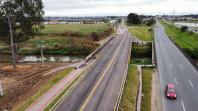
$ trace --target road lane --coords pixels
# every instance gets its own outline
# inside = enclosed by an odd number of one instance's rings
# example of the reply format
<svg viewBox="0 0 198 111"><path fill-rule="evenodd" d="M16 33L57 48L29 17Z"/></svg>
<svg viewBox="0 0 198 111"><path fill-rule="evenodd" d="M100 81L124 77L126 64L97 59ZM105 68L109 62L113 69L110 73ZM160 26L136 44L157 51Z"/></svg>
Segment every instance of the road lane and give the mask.
<svg viewBox="0 0 198 111"><path fill-rule="evenodd" d="M198 107L198 98L197 93L198 95L198 89L197 85L195 86L194 84L198 84L198 74L194 67L175 45L172 42L168 37L165 32L164 28L158 21L157 23L154 30L155 30L155 40L156 50L158 69L160 74L161 86L161 90L163 97L162 96L163 110L166 111L184 111L182 110L191 111L197 111ZM177 100L173 101L169 100L165 97L164 93L165 85L169 83L173 83L175 84L178 96ZM189 82L189 79L193 85L193 89L191 86ZM170 65L171 63L171 67L170 69Z"/></svg>
<svg viewBox="0 0 198 111"><path fill-rule="evenodd" d="M129 44L130 40L127 38L131 38L127 35L129 35L126 29L121 29L121 34L117 37L113 39L113 41L106 46L105 47L102 51L102 55L100 60L96 64L88 73L85 77L71 92L68 96L64 98L64 100L60 103L56 109L58 111L76 111L80 110L80 109L92 91L96 85L98 80L101 78L102 74L106 69L107 64L109 64L115 53L120 44L121 44L121 48L124 52L126 56L127 55L125 51L129 49L123 49L123 47L126 47L126 40ZM110 82L108 80L114 76L110 76L109 72L112 72L109 70L112 70L112 65L105 74L104 78L103 78L101 83L96 89L97 91L93 93L94 95L91 99L92 101L92 98L97 98L97 96L101 96L101 94L105 93L106 89L105 87L110 86L106 83ZM118 96L119 91L117 92L116 93L117 89L120 89L120 87L112 87L116 89L115 91L113 90L115 89L111 89L113 92L108 94L109 96L113 95L115 99L117 95ZM122 82L122 76L116 76L116 77L120 79L110 80L118 82L118 85L115 86L121 86L120 83L121 80ZM96 100L95 105L93 103L93 106L97 106L100 104L100 99L94 99ZM114 61L117 61L118 57L116 54L115 60ZM118 75L123 75L123 73L119 73ZM114 102L114 100L110 100L113 104ZM127 58L123 58L124 61L124 59L128 60L128 56ZM119 50L119 53L121 53L121 50ZM117 64L114 62L113 62L113 64ZM87 105L84 107L87 108ZM124 41L123 43L120 41ZM90 103L88 100L88 104ZM91 108L90 111L91 111L92 108L90 107ZM94 107L95 110L96 107ZM110 106L113 107L115 106ZM95 95L96 93L96 97Z"/></svg>
<svg viewBox="0 0 198 111"><path fill-rule="evenodd" d="M128 65L127 65L129 50L128 50L130 47L130 42L132 38L130 37L129 32L127 36L126 34L126 39L122 48L119 52L118 58L117 58L111 66L111 68L107 71L110 71L106 74L107 76L100 85L95 93L93 97L89 103L86 108L86 111L113 111L116 105L117 99L118 95L119 97L119 93L122 83L122 79L124 78L125 70Z"/></svg>

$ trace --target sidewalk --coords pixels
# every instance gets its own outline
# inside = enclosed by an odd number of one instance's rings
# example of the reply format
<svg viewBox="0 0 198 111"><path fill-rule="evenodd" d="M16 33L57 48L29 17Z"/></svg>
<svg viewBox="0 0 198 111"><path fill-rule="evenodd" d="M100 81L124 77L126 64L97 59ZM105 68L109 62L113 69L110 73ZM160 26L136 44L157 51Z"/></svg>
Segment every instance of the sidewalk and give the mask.
<svg viewBox="0 0 198 111"><path fill-rule="evenodd" d="M77 69L72 71L60 81L46 92L46 93L39 98L30 106L25 110L27 111L42 111L49 105L47 104L51 104L49 103L54 100L56 96L60 94L65 88L66 87L80 75L89 65L87 66L83 66L85 67L79 68Z"/></svg>

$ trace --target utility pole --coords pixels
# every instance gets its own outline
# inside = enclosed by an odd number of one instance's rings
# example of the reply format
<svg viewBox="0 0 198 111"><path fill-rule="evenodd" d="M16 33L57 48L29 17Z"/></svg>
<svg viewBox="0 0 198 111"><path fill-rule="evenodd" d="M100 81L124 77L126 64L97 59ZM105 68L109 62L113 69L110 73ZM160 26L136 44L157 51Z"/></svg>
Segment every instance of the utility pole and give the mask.
<svg viewBox="0 0 198 111"><path fill-rule="evenodd" d="M42 47L41 48L41 55L42 67L44 68L45 67L44 63L44 59Z"/></svg>
<svg viewBox="0 0 198 111"><path fill-rule="evenodd" d="M0 83L0 96L3 96L3 90L1 80Z"/></svg>

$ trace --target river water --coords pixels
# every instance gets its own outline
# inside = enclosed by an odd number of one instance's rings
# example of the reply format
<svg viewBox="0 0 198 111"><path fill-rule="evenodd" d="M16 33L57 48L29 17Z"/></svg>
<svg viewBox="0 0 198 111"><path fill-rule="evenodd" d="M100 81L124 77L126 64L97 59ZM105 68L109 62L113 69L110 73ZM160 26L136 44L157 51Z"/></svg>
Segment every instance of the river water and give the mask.
<svg viewBox="0 0 198 111"><path fill-rule="evenodd" d="M179 25L183 26L194 27L198 28L198 23L191 23L179 22L175 22L175 25Z"/></svg>
<svg viewBox="0 0 198 111"><path fill-rule="evenodd" d="M45 61L50 62L79 62L85 59L85 57L81 56L76 56L60 55L45 55L44 58ZM41 60L41 56L37 55L24 55L19 57L19 62L40 62ZM9 55L4 55L0 54L0 62L6 62L11 61L11 56Z"/></svg>

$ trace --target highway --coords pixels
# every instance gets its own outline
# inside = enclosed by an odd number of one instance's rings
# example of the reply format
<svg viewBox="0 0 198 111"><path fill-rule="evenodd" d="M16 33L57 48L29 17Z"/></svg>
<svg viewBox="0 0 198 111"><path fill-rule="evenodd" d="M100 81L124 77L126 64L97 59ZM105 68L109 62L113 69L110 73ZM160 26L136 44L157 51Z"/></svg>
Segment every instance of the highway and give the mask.
<svg viewBox="0 0 198 111"><path fill-rule="evenodd" d="M102 55L98 62L96 64L86 75L79 83L63 100L56 108L55 110L58 111L109 111L113 111L115 108L119 96L122 83L126 73L125 73L128 66L127 62L128 60L129 50L131 42L131 37L129 33L126 28L122 28L121 30L120 28L120 34L116 37L102 49L101 53Z"/></svg>
<svg viewBox="0 0 198 111"><path fill-rule="evenodd" d="M163 26L157 21L156 25L154 29L155 43L157 60L158 70L160 75L161 87L162 99L163 111L198 111L198 74L196 70L193 66L188 60L181 52L172 42L168 37ZM177 93L177 100L170 100L166 98L164 91L165 87L168 83L172 83L175 84L176 89Z"/></svg>

